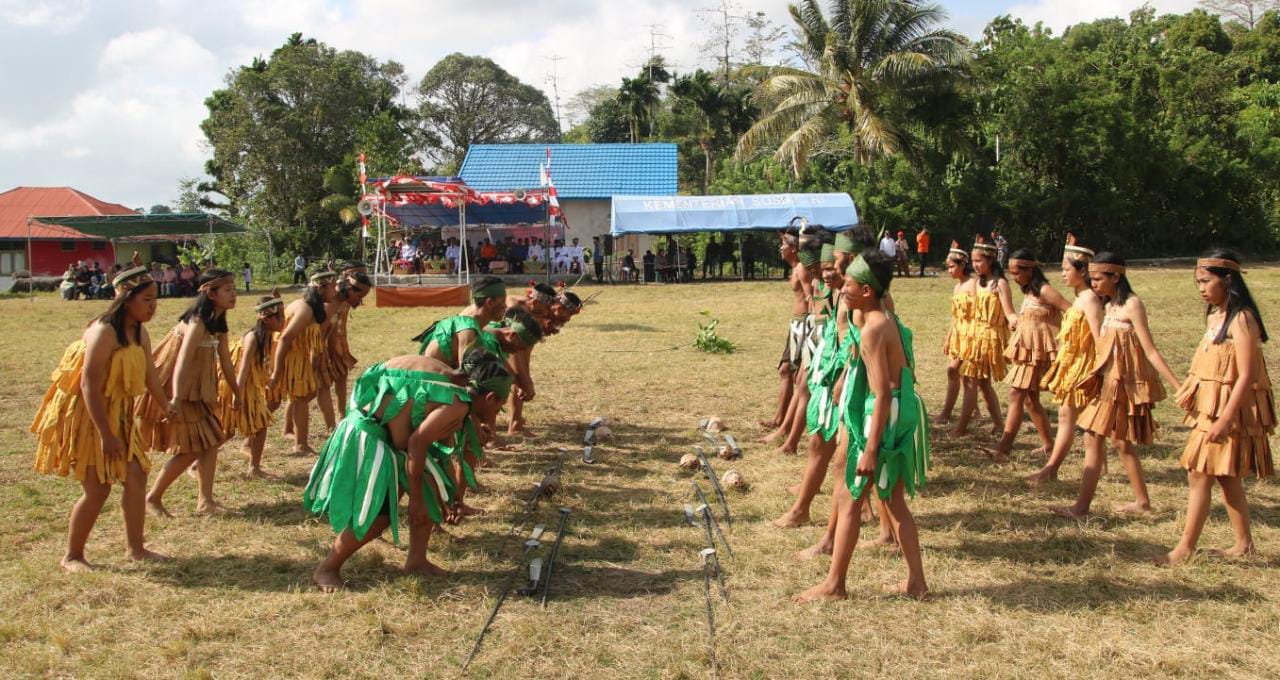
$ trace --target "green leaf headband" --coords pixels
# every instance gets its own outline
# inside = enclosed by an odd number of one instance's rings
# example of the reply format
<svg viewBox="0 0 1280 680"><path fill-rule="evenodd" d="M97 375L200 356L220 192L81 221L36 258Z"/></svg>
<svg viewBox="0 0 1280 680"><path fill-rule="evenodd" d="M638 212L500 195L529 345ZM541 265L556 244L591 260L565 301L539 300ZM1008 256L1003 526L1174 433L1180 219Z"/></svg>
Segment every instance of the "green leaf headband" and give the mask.
<svg viewBox="0 0 1280 680"><path fill-rule="evenodd" d="M859 251L855 244L853 237L847 230L836 234L835 238L834 249L835 252L849 253L851 254Z"/></svg>
<svg viewBox="0 0 1280 680"><path fill-rule="evenodd" d="M810 248L800 248L797 254L798 259L801 265L805 268L813 267L819 263L820 255L820 251L816 251Z"/></svg>
<svg viewBox="0 0 1280 680"><path fill-rule="evenodd" d="M825 263L835 263L835 246L832 244L828 244L824 243L821 248L820 262Z"/></svg>
<svg viewBox="0 0 1280 680"><path fill-rule="evenodd" d="M469 379L469 386L481 393L492 392L498 395L501 401L505 401L509 395L515 376L503 367L503 372L483 380ZM491 358L496 362L498 357L487 351L480 351L478 354L481 359ZM461 369L469 374L477 364L473 362L464 362Z"/></svg>
<svg viewBox="0 0 1280 680"><path fill-rule="evenodd" d="M846 276L861 284L869 286L879 296L884 295L884 287L876 277L863 257L859 254L847 268L845 272Z"/></svg>
<svg viewBox="0 0 1280 680"><path fill-rule="evenodd" d="M473 291L472 295L473 299L488 298L505 297L506 293L506 284L501 281L497 281Z"/></svg>
<svg viewBox="0 0 1280 680"><path fill-rule="evenodd" d="M507 326L512 329L523 344L527 347L533 347L539 340L528 327L513 318L506 321Z"/></svg>

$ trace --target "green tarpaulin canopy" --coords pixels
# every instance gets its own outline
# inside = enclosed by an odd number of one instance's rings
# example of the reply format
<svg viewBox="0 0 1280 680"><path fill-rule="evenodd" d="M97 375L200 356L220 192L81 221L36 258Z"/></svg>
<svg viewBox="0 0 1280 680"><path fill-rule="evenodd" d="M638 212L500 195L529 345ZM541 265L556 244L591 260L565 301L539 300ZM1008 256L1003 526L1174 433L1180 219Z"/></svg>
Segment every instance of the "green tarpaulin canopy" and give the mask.
<svg viewBox="0 0 1280 680"><path fill-rule="evenodd" d="M72 228L87 235L107 239L119 239L142 236L173 236L242 233L248 231L242 226L211 214L197 212L191 213L135 214L92 216L45 216L31 218L37 222L50 225L59 225Z"/></svg>

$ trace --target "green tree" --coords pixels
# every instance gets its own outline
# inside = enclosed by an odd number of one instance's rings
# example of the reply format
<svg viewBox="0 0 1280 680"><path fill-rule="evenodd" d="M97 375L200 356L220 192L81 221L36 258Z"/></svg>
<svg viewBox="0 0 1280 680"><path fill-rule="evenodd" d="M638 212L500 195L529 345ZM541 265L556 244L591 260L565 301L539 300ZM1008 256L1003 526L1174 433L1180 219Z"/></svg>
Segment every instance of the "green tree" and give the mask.
<svg viewBox="0 0 1280 680"><path fill-rule="evenodd" d="M439 140L441 150L435 159L443 171L456 172L470 145L481 143L549 142L559 138L559 127L547 97L541 90L521 82L490 59L453 53L438 62L420 81L417 90L420 97L419 112L425 132L430 138Z"/></svg>
<svg viewBox="0 0 1280 680"><path fill-rule="evenodd" d="M642 127L648 125L650 138L652 138L654 129L653 122L655 117L654 108L660 101L660 95L657 85L644 74L634 78L623 78L618 97L618 103L626 113L629 125L630 140L633 144L639 142Z"/></svg>
<svg viewBox="0 0 1280 680"><path fill-rule="evenodd" d="M746 130L750 125L754 112L748 91L741 87L723 84L707 71L699 69L692 74L676 79L671 91L674 96L695 108L702 122L695 138L704 158L704 166L702 176L702 193L706 194L713 179L714 159L719 149L726 145L727 141Z"/></svg>
<svg viewBox="0 0 1280 680"><path fill-rule="evenodd" d="M776 156L799 175L815 148L836 137L841 129L852 131L850 152L860 162L901 153L914 160L919 154L919 119L931 98L952 88L966 59L966 39L952 31L936 27L946 17L940 6L905 0L832 0L826 17L815 0L806 0L789 6L805 61L815 68L769 67L763 89L774 106L738 140L737 157L747 158L763 145L777 143Z"/></svg>
<svg viewBox="0 0 1280 680"><path fill-rule="evenodd" d="M326 173L352 156L363 138L380 136L369 131L385 122L385 114L398 121L407 121L413 115L396 104L405 81L402 67L394 62L383 63L356 51L339 51L296 33L266 60L260 58L229 73L225 87L212 93L205 102L209 115L200 126L213 153L205 168L211 179L198 190L223 196L227 200L205 199L208 204L231 218L248 224L276 253L286 249L317 255L326 253L340 255L354 252L358 234L342 225L336 213L324 206ZM407 140L388 147L409 148Z"/></svg>

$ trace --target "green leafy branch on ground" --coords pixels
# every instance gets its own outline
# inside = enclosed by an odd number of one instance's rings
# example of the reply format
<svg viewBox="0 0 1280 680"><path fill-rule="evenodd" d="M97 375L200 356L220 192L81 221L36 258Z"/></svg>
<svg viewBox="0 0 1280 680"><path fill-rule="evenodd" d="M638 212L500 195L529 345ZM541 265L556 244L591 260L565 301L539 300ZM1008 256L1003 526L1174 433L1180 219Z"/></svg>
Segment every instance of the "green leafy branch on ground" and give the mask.
<svg viewBox="0 0 1280 680"><path fill-rule="evenodd" d="M735 343L719 336L716 331L719 321L718 319L711 319L708 323L699 323L699 330L694 343L695 348L701 351L714 354L730 354L736 351L737 347ZM704 316L708 316L709 312L704 310L699 313Z"/></svg>

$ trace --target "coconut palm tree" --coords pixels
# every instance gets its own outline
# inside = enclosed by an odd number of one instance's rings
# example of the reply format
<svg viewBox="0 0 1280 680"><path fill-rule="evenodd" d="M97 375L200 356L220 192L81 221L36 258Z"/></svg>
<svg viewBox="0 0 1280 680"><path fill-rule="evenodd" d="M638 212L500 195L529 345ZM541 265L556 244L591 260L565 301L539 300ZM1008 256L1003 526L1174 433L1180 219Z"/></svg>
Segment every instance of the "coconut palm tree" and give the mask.
<svg viewBox="0 0 1280 680"><path fill-rule="evenodd" d="M674 96L687 102L699 112L702 119L702 127L697 136L697 141L704 155L703 194L706 194L713 178L714 158L717 149L722 149L749 127L754 113L750 98L750 92L744 88L721 84L713 75L702 69L697 69L694 74L678 77L670 90Z"/></svg>
<svg viewBox="0 0 1280 680"><path fill-rule="evenodd" d="M775 158L799 175L816 147L846 131L853 147L850 151L858 162L866 163L875 158L902 154L915 161L920 135L929 132L917 123L931 98L955 86L967 57L967 39L957 33L937 26L947 17L939 5L913 0L831 0L826 17L816 0L804 0L788 7L797 27L798 45L807 68L752 67L766 77L761 90L774 107L740 137L735 154L742 161L763 146L777 144Z"/></svg>
<svg viewBox="0 0 1280 680"><path fill-rule="evenodd" d="M659 90L655 83L645 75L634 78L623 78L618 95L618 100L626 112L630 123L631 142L636 144L639 140L641 127L644 122L652 119L653 108L659 100ZM650 125L650 136L652 136L652 125Z"/></svg>

